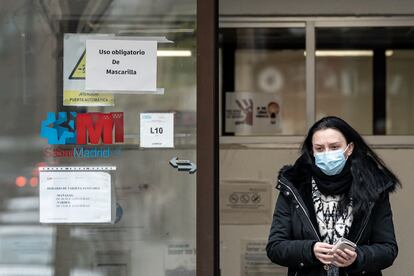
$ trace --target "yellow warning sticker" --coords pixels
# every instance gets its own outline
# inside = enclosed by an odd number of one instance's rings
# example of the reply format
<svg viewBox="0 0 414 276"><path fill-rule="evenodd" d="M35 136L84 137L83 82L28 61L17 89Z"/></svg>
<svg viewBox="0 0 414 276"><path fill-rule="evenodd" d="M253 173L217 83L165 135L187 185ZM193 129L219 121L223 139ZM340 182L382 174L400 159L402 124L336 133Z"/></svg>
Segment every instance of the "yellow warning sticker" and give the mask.
<svg viewBox="0 0 414 276"><path fill-rule="evenodd" d="M64 106L114 106L114 94L98 93L94 93L84 92L73 90L65 90L63 94L64 96L63 102Z"/></svg>
<svg viewBox="0 0 414 276"><path fill-rule="evenodd" d="M86 41L89 39L95 39L112 37L114 35L102 34L75 34L65 33L63 40L63 58L64 56L63 65L63 106L114 106L115 102L113 93L109 91L105 93L99 93L100 91L85 91L86 69Z"/></svg>
<svg viewBox="0 0 414 276"><path fill-rule="evenodd" d="M85 79L86 58L86 50L85 50L78 61L71 73L69 77L69 79Z"/></svg>

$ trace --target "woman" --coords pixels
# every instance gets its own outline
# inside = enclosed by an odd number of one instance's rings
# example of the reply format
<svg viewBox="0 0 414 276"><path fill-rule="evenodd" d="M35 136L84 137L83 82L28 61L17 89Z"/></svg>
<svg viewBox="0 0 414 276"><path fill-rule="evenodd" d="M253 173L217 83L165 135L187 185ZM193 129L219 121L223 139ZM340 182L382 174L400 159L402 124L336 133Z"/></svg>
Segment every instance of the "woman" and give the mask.
<svg viewBox="0 0 414 276"><path fill-rule="evenodd" d="M286 166L280 170L277 187L280 191L275 210L266 250L271 261L280 265L289 267L288 275L382 275L381 270L391 266L397 255L398 249L395 237L389 198L389 193L395 190L400 181L385 165L353 128L340 118L334 117L325 117L314 124L310 129L302 147L302 153L293 166ZM333 245L341 236L357 244L356 251L347 249L332 251Z"/></svg>

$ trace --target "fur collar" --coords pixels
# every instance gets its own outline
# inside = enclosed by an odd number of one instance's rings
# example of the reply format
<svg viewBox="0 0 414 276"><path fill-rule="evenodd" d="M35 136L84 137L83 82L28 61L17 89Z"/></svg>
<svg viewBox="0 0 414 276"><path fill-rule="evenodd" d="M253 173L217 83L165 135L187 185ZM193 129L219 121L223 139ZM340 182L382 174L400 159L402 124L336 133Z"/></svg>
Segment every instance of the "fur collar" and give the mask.
<svg viewBox="0 0 414 276"><path fill-rule="evenodd" d="M305 161L305 159L302 154L296 161L293 165L287 165L282 167L279 172L279 179L284 178L288 180L296 189L300 190L305 185L310 185L312 176L311 173L311 168L309 163Z"/></svg>

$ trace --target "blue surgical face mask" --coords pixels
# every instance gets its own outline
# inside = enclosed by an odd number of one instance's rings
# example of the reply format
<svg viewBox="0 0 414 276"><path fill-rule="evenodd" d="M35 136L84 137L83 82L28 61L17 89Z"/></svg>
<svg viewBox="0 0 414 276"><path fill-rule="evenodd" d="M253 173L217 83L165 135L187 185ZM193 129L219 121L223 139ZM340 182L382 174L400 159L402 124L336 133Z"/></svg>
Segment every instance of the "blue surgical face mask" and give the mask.
<svg viewBox="0 0 414 276"><path fill-rule="evenodd" d="M349 145L344 149L346 150L338 149L340 150L327 151L319 153L314 153L315 159L315 163L318 168L327 175L336 175L340 173L343 169L346 163L345 151L346 151Z"/></svg>

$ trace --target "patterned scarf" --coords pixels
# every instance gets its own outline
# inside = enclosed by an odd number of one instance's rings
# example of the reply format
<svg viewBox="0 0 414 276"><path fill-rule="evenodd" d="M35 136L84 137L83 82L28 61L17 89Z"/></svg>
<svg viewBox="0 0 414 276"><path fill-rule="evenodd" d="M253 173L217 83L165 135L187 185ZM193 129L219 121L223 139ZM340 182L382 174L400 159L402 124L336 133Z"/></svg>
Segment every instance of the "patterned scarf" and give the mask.
<svg viewBox="0 0 414 276"><path fill-rule="evenodd" d="M322 238L322 241L333 245L339 238L347 235L351 227L353 218L352 211L352 199L346 208L348 212L340 212L338 205L344 195L324 195L318 190L318 186L312 177L312 195L319 232ZM339 276L339 268L331 265L327 272L327 276Z"/></svg>
<svg viewBox="0 0 414 276"><path fill-rule="evenodd" d="M322 241L330 244L334 244L338 239L347 235L352 225L353 216L352 213L352 200L346 208L347 212L339 212L338 204L344 195L325 195L320 192L314 180L312 178L312 195L318 227L322 238Z"/></svg>

